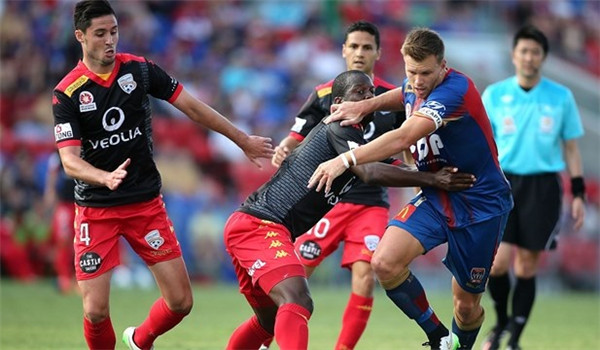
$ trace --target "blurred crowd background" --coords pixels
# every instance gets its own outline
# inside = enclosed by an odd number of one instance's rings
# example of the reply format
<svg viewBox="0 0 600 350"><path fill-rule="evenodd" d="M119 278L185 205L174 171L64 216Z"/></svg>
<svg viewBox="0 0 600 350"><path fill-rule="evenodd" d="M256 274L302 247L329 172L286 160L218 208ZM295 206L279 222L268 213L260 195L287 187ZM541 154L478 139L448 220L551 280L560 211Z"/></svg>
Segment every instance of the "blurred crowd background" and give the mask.
<svg viewBox="0 0 600 350"><path fill-rule="evenodd" d="M247 132L272 137L275 145L288 134L294 116L315 85L328 81L346 68L341 53L345 27L360 18L378 24L382 39L382 57L376 66L376 74L390 82L400 85L405 75L400 49L405 33L414 26L427 26L439 31L446 40L449 64L472 76L481 92L491 81L514 74L509 56L512 33L527 20L539 26L549 37L552 53L546 68L553 78L573 88L584 119L586 135L583 147L589 206L585 225L580 233L572 232L566 206L559 252L546 257L542 274L553 287L599 290L600 234L598 184L600 110L600 2L579 0L525 1L514 0L490 1L287 0L258 1L224 0L206 1L114 0L120 35L118 51L144 56L156 62L202 100L218 110ZM52 128L51 91L61 78L76 65L81 56L80 45L74 40L72 18L74 0L0 0L0 253L2 274L27 281L51 275L52 245L47 236L54 203L44 197L49 156L55 151ZM166 206L175 226L191 276L198 281L235 280L221 238L225 219L246 197L275 171L266 161L263 170L257 170L229 140L194 125L167 103L153 100L156 161L162 173ZM124 248L125 267L116 273L123 285L137 281L139 286L151 286L147 270L137 268L139 261ZM418 260L415 267L435 273L445 270L439 261L445 253L444 247ZM333 258L313 280L318 284L346 278ZM6 269L7 246L21 250L18 272ZM412 194L410 190L392 190L393 214Z"/></svg>

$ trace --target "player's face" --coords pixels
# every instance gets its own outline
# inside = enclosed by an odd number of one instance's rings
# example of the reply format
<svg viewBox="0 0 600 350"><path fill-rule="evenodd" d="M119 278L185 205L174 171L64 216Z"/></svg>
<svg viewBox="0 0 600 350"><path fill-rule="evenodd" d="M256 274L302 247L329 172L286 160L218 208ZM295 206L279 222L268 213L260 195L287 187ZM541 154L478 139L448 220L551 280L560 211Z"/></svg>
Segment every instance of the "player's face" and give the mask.
<svg viewBox="0 0 600 350"><path fill-rule="evenodd" d="M438 62L437 58L433 55L430 55L422 61L417 61L406 54L404 57L406 75L410 84L414 91L415 95L419 98L423 99L427 98L433 89L443 81L446 71L446 61Z"/></svg>
<svg viewBox="0 0 600 350"><path fill-rule="evenodd" d="M526 79L537 79L541 74L541 67L545 57L543 48L537 41L530 39L519 39L516 46L514 48L512 54L512 61L516 69L516 73L517 75Z"/></svg>
<svg viewBox="0 0 600 350"><path fill-rule="evenodd" d="M117 21L114 15L107 15L92 19L90 27L84 32L80 30L76 30L75 34L77 39L82 45L84 63L86 63L90 69L97 69L101 73L110 72L114 63L116 54L116 47L118 40L118 28Z"/></svg>
<svg viewBox="0 0 600 350"><path fill-rule="evenodd" d="M347 70L359 70L369 75L373 75L374 64L380 57L380 51L377 47L374 36L367 32L361 31L354 31L348 35L346 42L343 45L342 55L346 62Z"/></svg>

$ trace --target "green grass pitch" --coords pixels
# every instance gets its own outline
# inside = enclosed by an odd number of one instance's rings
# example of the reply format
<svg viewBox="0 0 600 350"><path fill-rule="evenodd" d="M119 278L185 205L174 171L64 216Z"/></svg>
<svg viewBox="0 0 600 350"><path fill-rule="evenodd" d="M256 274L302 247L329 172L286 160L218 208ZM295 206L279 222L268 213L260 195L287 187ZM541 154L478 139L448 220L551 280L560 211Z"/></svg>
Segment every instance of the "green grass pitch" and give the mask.
<svg viewBox="0 0 600 350"><path fill-rule="evenodd" d="M76 295L60 296L49 281L26 285L21 285L9 280L1 280L0 285L0 350L23 349L86 349L82 333L81 299ZM596 294L546 294L538 295L531 320L521 344L524 349L600 349L600 297ZM224 349L230 334L237 325L250 316L251 311L234 285L216 285L212 286L194 286L195 304L193 311L180 325L157 340L154 346L158 349ZM418 327L404 316L378 288L374 308L366 331L356 349L425 349L420 346L426 339ZM343 287L315 287L311 288L316 309L309 324L310 330L309 349L333 349L340 325L340 320L348 295L348 289ZM120 334L125 327L138 324L146 315L150 306L158 295L157 290L122 290L114 289L111 298L111 314L118 340L117 349L127 349L120 341ZM433 292L428 295L432 305L445 324L450 325L451 315L451 297L449 293ZM478 349L487 329L493 324L494 319L488 295L483 298L488 315L474 349Z"/></svg>

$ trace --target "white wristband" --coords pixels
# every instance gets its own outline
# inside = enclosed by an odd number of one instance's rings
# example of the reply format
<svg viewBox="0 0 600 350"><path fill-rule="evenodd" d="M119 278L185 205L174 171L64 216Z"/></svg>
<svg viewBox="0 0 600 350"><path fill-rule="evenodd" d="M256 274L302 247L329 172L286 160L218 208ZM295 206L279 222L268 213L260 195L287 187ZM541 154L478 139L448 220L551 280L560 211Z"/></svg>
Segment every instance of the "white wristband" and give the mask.
<svg viewBox="0 0 600 350"><path fill-rule="evenodd" d="M357 160L353 152L353 149L350 149L350 154L353 164L353 166L356 166L357 164Z"/></svg>
<svg viewBox="0 0 600 350"><path fill-rule="evenodd" d="M340 154L340 157L342 160L346 169L347 169L351 166L350 165L348 161L344 155L345 154Z"/></svg>

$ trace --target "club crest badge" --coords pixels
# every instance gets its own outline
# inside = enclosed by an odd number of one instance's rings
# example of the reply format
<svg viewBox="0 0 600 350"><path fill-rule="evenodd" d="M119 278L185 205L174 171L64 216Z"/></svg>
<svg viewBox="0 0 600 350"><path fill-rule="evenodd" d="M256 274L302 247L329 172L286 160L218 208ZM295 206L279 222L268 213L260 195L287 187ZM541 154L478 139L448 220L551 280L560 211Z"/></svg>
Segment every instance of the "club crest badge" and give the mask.
<svg viewBox="0 0 600 350"><path fill-rule="evenodd" d="M160 236L160 232L158 230L154 230L145 235L145 239L149 246L156 250L158 250L164 243L164 238Z"/></svg>
<svg viewBox="0 0 600 350"><path fill-rule="evenodd" d="M364 237L364 241L365 245L369 251L374 252L377 247L378 244L380 240L379 236L375 235L368 235Z"/></svg>
<svg viewBox="0 0 600 350"><path fill-rule="evenodd" d="M137 86L137 84L133 78L132 74L130 73L129 73L124 75L117 80L120 87L125 93L130 94Z"/></svg>

